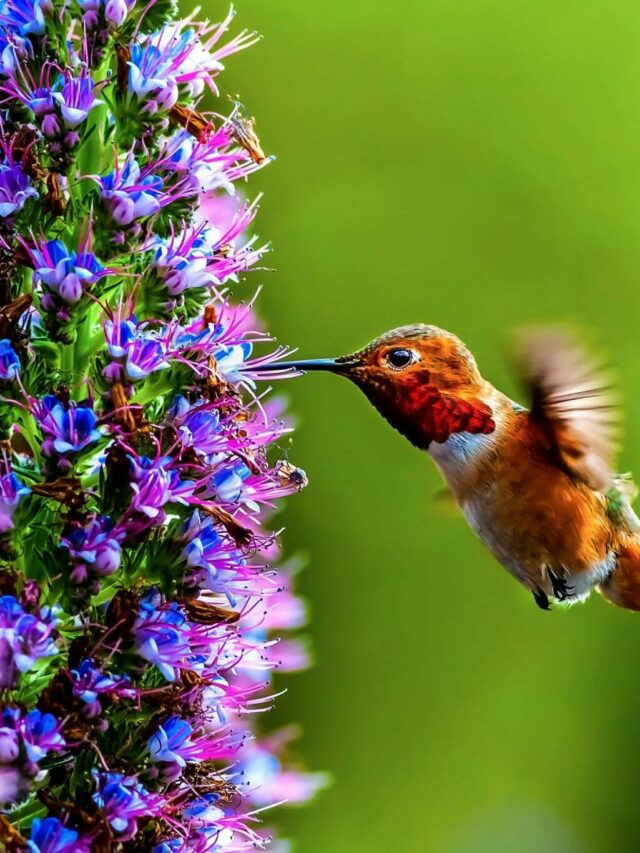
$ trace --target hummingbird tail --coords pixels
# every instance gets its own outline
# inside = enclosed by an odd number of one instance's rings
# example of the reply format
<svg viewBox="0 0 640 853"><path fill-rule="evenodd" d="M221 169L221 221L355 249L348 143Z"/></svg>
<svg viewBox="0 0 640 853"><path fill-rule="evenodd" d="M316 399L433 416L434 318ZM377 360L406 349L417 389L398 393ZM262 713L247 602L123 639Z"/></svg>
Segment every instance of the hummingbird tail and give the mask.
<svg viewBox="0 0 640 853"><path fill-rule="evenodd" d="M601 594L615 605L629 610L640 611L640 534L628 535L616 548L617 556L615 568L609 577L599 585Z"/></svg>

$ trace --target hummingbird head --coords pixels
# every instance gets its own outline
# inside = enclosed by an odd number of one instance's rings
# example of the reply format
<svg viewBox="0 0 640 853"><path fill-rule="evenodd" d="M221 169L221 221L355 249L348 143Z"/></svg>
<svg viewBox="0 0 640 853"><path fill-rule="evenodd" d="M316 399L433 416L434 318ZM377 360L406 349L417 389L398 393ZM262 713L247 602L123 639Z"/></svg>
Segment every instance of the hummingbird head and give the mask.
<svg viewBox="0 0 640 853"><path fill-rule="evenodd" d="M287 366L301 371L322 370L342 375L354 382L389 423L418 447L427 449L432 442L443 443L454 433L491 433L495 428L492 410L482 398L487 396L488 385L481 376L471 353L456 336L435 326L417 324L397 328L385 333L357 352L344 357L292 362ZM284 368L281 364L272 366L274 370Z"/></svg>

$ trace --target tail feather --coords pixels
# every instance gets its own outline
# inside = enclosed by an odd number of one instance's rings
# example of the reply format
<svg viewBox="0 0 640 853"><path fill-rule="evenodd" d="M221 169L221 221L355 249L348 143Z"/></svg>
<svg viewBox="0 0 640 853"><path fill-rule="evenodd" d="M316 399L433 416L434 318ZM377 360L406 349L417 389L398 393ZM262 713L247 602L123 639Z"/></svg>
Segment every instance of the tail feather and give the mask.
<svg viewBox="0 0 640 853"><path fill-rule="evenodd" d="M627 537L616 546L617 555L616 566L612 573L599 587L601 594L615 605L629 610L640 611L640 536L636 534Z"/></svg>

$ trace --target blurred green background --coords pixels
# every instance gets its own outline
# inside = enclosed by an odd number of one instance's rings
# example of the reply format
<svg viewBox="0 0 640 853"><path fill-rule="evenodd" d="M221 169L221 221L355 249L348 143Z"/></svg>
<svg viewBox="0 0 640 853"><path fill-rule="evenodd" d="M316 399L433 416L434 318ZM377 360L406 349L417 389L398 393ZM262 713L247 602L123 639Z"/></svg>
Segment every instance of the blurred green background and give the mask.
<svg viewBox="0 0 640 853"><path fill-rule="evenodd" d="M252 180L252 190L265 190L258 231L273 243L275 273L254 274L246 288L265 282L260 309L271 331L306 357L347 353L394 325L420 321L448 327L470 344L486 376L517 396L506 355L508 334L518 323L570 317L593 329L621 371L627 429L622 469L640 469L640 7L634 2L575 0L395 0L325 0L317 4L277 0L238 0L239 23L265 35L260 45L226 62L225 93L239 93L276 163ZM316 668L287 680L288 693L279 700L280 721L301 720L306 732L300 748L310 768L331 771L335 784L308 809L280 813L280 823L303 853L376 853L389 850L458 853L637 851L640 790L640 617L616 610L596 596L585 606L545 614L489 556L461 519L445 513L431 500L440 483L433 464L386 426L354 388L334 376L314 375L286 385L300 423L290 458L307 470L312 485L286 506L286 548L311 558L300 584L312 607Z"/></svg>

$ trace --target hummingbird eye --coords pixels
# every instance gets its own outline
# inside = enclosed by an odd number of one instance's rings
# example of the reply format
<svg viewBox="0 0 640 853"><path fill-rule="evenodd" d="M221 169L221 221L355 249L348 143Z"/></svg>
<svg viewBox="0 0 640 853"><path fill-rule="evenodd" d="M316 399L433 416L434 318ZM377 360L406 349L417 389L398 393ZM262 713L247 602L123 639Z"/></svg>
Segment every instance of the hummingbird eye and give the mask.
<svg viewBox="0 0 640 853"><path fill-rule="evenodd" d="M389 351L386 356L386 360L391 367L395 369L401 369L416 361L416 355L412 350L404 348L397 348Z"/></svg>

